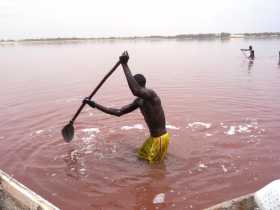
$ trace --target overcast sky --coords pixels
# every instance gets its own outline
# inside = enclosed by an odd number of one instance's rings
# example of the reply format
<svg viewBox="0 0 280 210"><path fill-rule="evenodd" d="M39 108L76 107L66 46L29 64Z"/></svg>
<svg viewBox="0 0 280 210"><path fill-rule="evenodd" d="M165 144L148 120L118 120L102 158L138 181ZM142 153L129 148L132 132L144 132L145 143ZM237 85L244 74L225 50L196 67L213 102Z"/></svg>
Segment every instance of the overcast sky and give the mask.
<svg viewBox="0 0 280 210"><path fill-rule="evenodd" d="M171 35L185 33L199 33L228 32L234 33L241 32L263 32L267 31L272 32L280 31L280 0L0 0L0 39L7 38L13 38L13 39L34 37L38 38L43 37L70 37L74 36L83 37L88 37L150 35Z"/></svg>

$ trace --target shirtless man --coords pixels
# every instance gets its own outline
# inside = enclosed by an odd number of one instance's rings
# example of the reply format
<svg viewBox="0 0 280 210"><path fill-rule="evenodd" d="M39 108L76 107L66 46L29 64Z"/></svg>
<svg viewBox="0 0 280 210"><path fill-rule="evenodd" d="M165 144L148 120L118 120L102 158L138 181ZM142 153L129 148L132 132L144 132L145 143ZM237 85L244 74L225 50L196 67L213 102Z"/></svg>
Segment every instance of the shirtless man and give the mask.
<svg viewBox="0 0 280 210"><path fill-rule="evenodd" d="M241 51L250 51L250 55L249 55L248 59L253 60L255 59L255 56L254 51L252 47L253 46L249 46L249 49L241 49Z"/></svg>
<svg viewBox="0 0 280 210"><path fill-rule="evenodd" d="M146 88L146 80L144 76L140 74L137 74L133 76L127 64L129 57L128 53L125 51L119 58L130 89L132 93L136 98L131 104L124 106L120 109L112 108L105 107L95 102L85 98L83 102L87 104L93 108L96 108L101 111L108 114L117 116L119 117L123 115L131 112L139 108L142 114L149 129L150 133L150 137L144 142L143 146L139 149L138 154L139 157L147 160L150 162L163 160L167 152L170 137L166 130L166 124L165 115L162 107L160 98L153 90Z"/></svg>

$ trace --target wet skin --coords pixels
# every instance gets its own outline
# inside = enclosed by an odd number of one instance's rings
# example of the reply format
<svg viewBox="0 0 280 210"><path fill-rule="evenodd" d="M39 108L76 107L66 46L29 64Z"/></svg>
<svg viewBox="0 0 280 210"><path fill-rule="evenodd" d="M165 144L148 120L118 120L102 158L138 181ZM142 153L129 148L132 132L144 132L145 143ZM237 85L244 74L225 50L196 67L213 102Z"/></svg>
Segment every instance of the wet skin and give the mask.
<svg viewBox="0 0 280 210"><path fill-rule="evenodd" d="M132 74L127 64L129 57L126 51L120 58L123 69L125 75L130 89L133 95L137 97L132 103L125 106L119 109L113 108L108 108L88 99L84 99L84 103L86 103L93 108L97 108L99 110L111 115L117 116L121 116L125 114L129 113L139 108L144 117L146 123L149 129L151 136L156 137L160 136L166 133L166 126L165 115L161 103L159 96L152 90L145 87L145 85L140 85L142 82L138 82Z"/></svg>

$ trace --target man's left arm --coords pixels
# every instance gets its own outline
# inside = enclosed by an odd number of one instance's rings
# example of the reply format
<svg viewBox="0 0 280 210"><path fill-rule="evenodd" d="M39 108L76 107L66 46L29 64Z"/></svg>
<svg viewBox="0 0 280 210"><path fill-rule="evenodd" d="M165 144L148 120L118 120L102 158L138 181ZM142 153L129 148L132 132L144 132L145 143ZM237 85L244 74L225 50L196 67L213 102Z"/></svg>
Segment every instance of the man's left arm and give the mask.
<svg viewBox="0 0 280 210"><path fill-rule="evenodd" d="M84 104L87 104L93 108L95 108L105 113L116 116L120 117L121 116L125 114L127 114L135 110L139 107L138 103L138 99L135 99L132 103L122 107L123 108L118 109L114 108L106 107L95 102L96 101L92 101L88 98L85 98L83 101Z"/></svg>

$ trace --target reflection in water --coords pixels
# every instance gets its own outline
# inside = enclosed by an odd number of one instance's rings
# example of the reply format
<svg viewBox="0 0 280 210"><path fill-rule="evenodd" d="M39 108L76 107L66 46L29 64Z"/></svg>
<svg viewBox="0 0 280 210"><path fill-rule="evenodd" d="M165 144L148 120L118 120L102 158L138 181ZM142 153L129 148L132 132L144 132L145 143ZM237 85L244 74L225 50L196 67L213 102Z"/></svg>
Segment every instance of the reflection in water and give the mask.
<svg viewBox="0 0 280 210"><path fill-rule="evenodd" d="M251 68L253 67L254 61L253 60L249 60L248 63L248 73L251 73Z"/></svg>

